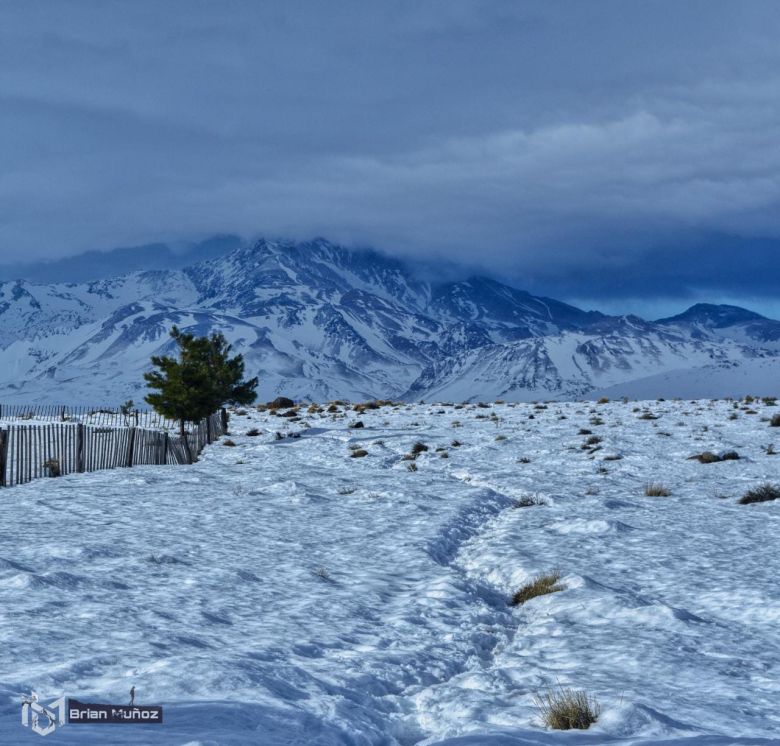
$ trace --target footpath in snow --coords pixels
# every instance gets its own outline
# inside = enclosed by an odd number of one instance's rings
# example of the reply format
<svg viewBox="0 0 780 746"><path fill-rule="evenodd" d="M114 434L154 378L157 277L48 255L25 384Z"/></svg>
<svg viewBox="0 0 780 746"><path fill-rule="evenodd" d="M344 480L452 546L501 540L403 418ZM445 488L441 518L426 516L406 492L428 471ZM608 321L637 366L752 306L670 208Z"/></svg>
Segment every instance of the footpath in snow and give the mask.
<svg viewBox="0 0 780 746"><path fill-rule="evenodd" d="M760 402L663 402L388 406L363 411L301 412L296 420L249 409L232 415L230 442L215 443L192 467L142 467L44 480L0 492L0 744L35 743L38 737L20 725L20 697L34 688L45 702L66 694L84 701L125 702L134 684L138 703L165 705L165 726L64 726L45 739L46 744L379 744L455 746L542 744L780 744L780 593L778 589L780 501L741 506L736 501L749 487L780 480L779 430L765 420L779 409ZM602 714L590 731L550 732L541 722L534 696L557 684L586 690L601 702ZM510 607L511 595L536 574L559 569L564 590ZM703 465L689 455L736 450L741 458ZM645 496L650 482L664 483L669 496ZM411 459L415 442L428 447Z"/></svg>

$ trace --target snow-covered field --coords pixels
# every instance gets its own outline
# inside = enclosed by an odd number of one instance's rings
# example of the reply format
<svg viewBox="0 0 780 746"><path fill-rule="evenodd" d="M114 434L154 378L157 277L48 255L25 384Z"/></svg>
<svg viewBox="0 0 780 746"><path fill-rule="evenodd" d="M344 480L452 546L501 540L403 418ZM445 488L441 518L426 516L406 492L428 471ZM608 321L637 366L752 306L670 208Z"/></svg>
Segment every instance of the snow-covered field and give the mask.
<svg viewBox="0 0 780 746"><path fill-rule="evenodd" d="M779 408L753 403L667 401L470 406L408 405L341 414L306 414L297 422L252 410L231 420L233 448L218 442L192 467L144 467L45 480L0 493L0 744L34 743L38 737L20 725L20 696L34 688L44 701L67 695L86 701L125 702L133 684L140 703L165 705L165 726L64 726L43 742L75 744L459 744L640 743L741 744L780 743L780 585L780 501L740 506L736 500L751 486L780 479L780 458L765 451L780 434L764 420ZM533 696L557 684L587 690L603 705L600 719L588 732L564 733L543 728ZM506 600L536 573L559 568L565 589L513 608ZM742 458L708 465L687 459L694 453L734 449ZM667 497L646 497L648 482L663 482L672 493ZM602 439L598 450L584 449L583 428ZM402 458L418 440L430 447L413 461ZM544 504L515 508L516 501L531 496ZM366 457L353 458L349 447L366 449Z"/></svg>

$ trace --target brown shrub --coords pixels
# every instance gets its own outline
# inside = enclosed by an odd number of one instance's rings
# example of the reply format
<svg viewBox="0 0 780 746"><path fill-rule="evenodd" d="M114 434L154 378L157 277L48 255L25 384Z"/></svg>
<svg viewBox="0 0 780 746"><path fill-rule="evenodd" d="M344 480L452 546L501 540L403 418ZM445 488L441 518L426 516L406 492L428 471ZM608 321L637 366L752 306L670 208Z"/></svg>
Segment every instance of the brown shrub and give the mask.
<svg viewBox="0 0 780 746"><path fill-rule="evenodd" d="M554 571L536 576L533 580L521 587L513 596L510 603L514 606L521 605L536 597L561 591L566 587L557 584L561 577L560 571L555 570Z"/></svg>
<svg viewBox="0 0 780 746"><path fill-rule="evenodd" d="M762 502L772 501L780 499L780 486L769 483L765 483L748 491L739 499L738 503L743 505L748 504Z"/></svg>
<svg viewBox="0 0 780 746"><path fill-rule="evenodd" d="M536 702L545 723L548 727L556 730L587 729L598 720L601 709L599 703L585 692L568 689L560 688L556 690L549 690L544 694L536 697Z"/></svg>

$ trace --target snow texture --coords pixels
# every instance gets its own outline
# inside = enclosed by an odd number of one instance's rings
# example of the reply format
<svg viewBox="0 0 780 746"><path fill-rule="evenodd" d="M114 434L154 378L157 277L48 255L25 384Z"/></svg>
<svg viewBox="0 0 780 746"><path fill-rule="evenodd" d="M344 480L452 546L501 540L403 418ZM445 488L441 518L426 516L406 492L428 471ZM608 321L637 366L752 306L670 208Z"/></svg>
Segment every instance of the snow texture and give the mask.
<svg viewBox="0 0 780 746"><path fill-rule="evenodd" d="M192 467L143 467L43 480L0 493L0 743L35 743L37 737L20 725L20 697L34 688L45 702L66 694L87 701L125 702L134 684L137 703L165 705L165 726L63 726L45 744L265 744L473 746L487 744L778 744L780 680L780 594L777 583L780 501L740 506L736 500L751 486L780 479L780 459L765 449L780 434L765 421L777 409L762 403L656 401L469 406L407 405L358 412L302 413L297 421L251 410L231 417L233 447L217 442ZM541 722L533 696L557 684L586 690L600 701L603 714L589 731L574 733L550 732ZM513 608L507 599L534 575L558 568L565 589ZM704 465L688 456L734 449L742 458ZM664 482L671 496L645 497L647 482ZM413 460L403 458L417 441L429 446ZM584 428L602 439L586 449ZM517 500L532 496L541 504L516 508ZM357 446L369 455L351 457Z"/></svg>

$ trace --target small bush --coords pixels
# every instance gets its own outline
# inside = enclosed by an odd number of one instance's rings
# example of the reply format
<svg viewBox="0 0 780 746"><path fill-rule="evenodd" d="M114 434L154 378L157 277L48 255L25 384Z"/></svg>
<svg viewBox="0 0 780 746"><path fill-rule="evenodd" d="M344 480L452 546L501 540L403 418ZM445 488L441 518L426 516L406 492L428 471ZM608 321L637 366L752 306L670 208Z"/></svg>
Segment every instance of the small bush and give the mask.
<svg viewBox="0 0 780 746"><path fill-rule="evenodd" d="M739 499L738 503L743 505L746 504L771 501L780 499L780 486L774 485L770 483L765 483L748 491Z"/></svg>
<svg viewBox="0 0 780 746"><path fill-rule="evenodd" d="M351 452L350 456L353 458L357 458L364 457L368 455L367 451L363 449L356 449Z"/></svg>
<svg viewBox="0 0 780 746"><path fill-rule="evenodd" d="M411 472L416 472L418 469L416 463L412 462L407 465L407 470Z"/></svg>
<svg viewBox="0 0 780 746"><path fill-rule="evenodd" d="M267 404L268 408L271 409L288 408L292 407L296 404L292 399L285 397L280 396L275 399Z"/></svg>
<svg viewBox="0 0 780 746"><path fill-rule="evenodd" d="M417 442L412 445L411 452L415 456L423 452L427 452L430 448L422 442Z"/></svg>
<svg viewBox="0 0 780 746"><path fill-rule="evenodd" d="M231 447L235 447L236 443L232 440L231 439L227 439L222 442L223 446Z"/></svg>
<svg viewBox="0 0 780 746"><path fill-rule="evenodd" d="M610 400L609 399L608 397L601 397L597 402L597 404L601 404L602 405L604 404L608 404Z"/></svg>
<svg viewBox="0 0 780 746"><path fill-rule="evenodd" d="M780 427L780 413L775 413L770 420L770 426L775 427Z"/></svg>
<svg viewBox="0 0 780 746"><path fill-rule="evenodd" d="M43 463L43 468L47 470L49 476L54 478L62 476L61 466L59 460L55 458L50 458Z"/></svg>
<svg viewBox="0 0 780 746"><path fill-rule="evenodd" d="M566 588L558 583L561 577L560 571L554 570L552 572L538 575L531 581L518 590L513 596L510 603L514 606L519 606L536 597L561 591Z"/></svg>
<svg viewBox="0 0 780 746"><path fill-rule="evenodd" d="M531 459L527 457L522 457L518 459L517 458L517 463L526 464L531 463Z"/></svg>
<svg viewBox="0 0 780 746"><path fill-rule="evenodd" d="M451 442L451 446L454 447L459 447L463 444L461 442L456 439Z"/></svg>
<svg viewBox="0 0 780 746"><path fill-rule="evenodd" d="M351 428L355 429L364 428L364 424L362 421L358 420L350 425L350 429Z"/></svg>
<svg viewBox="0 0 780 746"><path fill-rule="evenodd" d="M255 437L260 435L260 430L256 428L253 428L248 431L247 431L246 435L249 437Z"/></svg>
<svg viewBox="0 0 780 746"><path fill-rule="evenodd" d="M541 505L545 505L547 504L543 499L536 495L528 495L520 498L515 501L513 505L514 508L521 508Z"/></svg>
<svg viewBox="0 0 780 746"><path fill-rule="evenodd" d="M495 441L502 441L507 439L507 436L500 434L495 437Z"/></svg>
<svg viewBox="0 0 780 746"><path fill-rule="evenodd" d="M591 435L593 436L588 437L584 444L587 446L592 446L598 444L602 442L602 437L595 435Z"/></svg>
<svg viewBox="0 0 780 746"><path fill-rule="evenodd" d="M558 730L587 729L598 720L601 709L599 703L585 692L560 688L556 691L550 690L542 695L536 697L536 704L539 709L545 723L549 728Z"/></svg>
<svg viewBox="0 0 780 746"><path fill-rule="evenodd" d="M645 488L645 495L651 497L665 497L671 494L670 490L661 483L648 483Z"/></svg>

